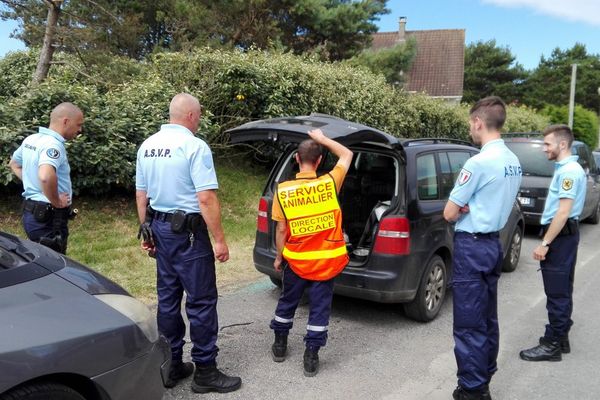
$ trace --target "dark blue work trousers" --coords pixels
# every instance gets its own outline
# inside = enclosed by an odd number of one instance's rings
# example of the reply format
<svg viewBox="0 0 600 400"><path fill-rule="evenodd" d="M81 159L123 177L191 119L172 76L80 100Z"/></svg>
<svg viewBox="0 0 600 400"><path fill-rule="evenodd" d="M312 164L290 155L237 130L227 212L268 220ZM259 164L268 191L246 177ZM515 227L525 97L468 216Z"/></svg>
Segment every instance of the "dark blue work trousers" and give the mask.
<svg viewBox="0 0 600 400"><path fill-rule="evenodd" d="M577 233L570 235L556 237L550 245L545 260L540 261L545 293L547 297L547 302L546 306L548 313L549 322L546 326L545 333L545 337L551 340L555 341L567 336L573 322L571 318L573 307L573 287L575 268L579 238L579 231Z"/></svg>
<svg viewBox="0 0 600 400"><path fill-rule="evenodd" d="M186 294L185 310L190 324L190 337L193 345L191 353L192 361L202 365L214 365L219 350L216 344L218 331L217 296L214 255L205 224L194 233L194 240L190 241L190 232L173 233L170 223L155 219L151 225L155 240L157 265L157 281L158 303L157 319L159 331L169 340L174 361L182 361L185 331L185 326L181 311L181 304L184 290Z"/></svg>
<svg viewBox="0 0 600 400"><path fill-rule="evenodd" d="M275 312L275 316L270 325L271 329L278 333L288 334L293 325L294 314L306 288L308 290L309 304L309 314L307 330L304 340L306 347L318 348L326 345L328 327L331 310L331 306L333 294L333 279L322 281L313 281L304 279L300 277L287 265L283 271L282 282L283 286L281 295Z"/></svg>
<svg viewBox="0 0 600 400"><path fill-rule="evenodd" d="M23 212L22 219L23 226L29 240L36 242L39 242L43 236L51 236L54 232L53 219L51 218L45 222L40 222L36 220L32 212L24 210ZM69 235L68 224L66 220L62 225L60 231L62 237L66 244ZM65 254L66 252L66 245L65 247Z"/></svg>
<svg viewBox="0 0 600 400"><path fill-rule="evenodd" d="M453 331L455 343L455 354L458 370L457 374L459 386L469 390L479 389L484 385L489 383L497 368L497 357L499 349L499 332L497 312L497 284L500 276L503 256L498 234L478 235L456 231L454 242L453 267Z"/></svg>

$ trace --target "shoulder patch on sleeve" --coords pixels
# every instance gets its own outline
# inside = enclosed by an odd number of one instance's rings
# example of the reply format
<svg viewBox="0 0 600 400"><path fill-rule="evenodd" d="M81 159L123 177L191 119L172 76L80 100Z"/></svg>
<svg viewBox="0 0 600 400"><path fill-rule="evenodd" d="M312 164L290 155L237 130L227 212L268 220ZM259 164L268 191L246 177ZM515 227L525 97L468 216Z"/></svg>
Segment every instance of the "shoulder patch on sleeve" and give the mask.
<svg viewBox="0 0 600 400"><path fill-rule="evenodd" d="M472 173L464 168L460 171L457 181L458 185L461 186L465 184L470 180Z"/></svg>
<svg viewBox="0 0 600 400"><path fill-rule="evenodd" d="M54 159L58 159L60 156L61 155L59 150L55 148L49 148L46 150L46 154L49 158Z"/></svg>
<svg viewBox="0 0 600 400"><path fill-rule="evenodd" d="M572 189L574 181L570 178L566 178L562 180L562 184L561 185L563 190L567 191Z"/></svg>

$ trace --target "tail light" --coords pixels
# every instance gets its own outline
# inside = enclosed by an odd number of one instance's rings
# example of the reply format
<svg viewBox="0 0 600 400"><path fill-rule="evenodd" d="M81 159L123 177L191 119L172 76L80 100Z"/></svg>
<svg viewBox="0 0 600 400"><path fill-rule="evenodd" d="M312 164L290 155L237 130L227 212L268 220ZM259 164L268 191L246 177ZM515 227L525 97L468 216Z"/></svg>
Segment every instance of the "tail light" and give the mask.
<svg viewBox="0 0 600 400"><path fill-rule="evenodd" d="M405 255L410 253L410 230L408 218L398 217L388 217L381 220L375 242L373 251L377 253L400 255Z"/></svg>
<svg viewBox="0 0 600 400"><path fill-rule="evenodd" d="M257 231L264 233L268 233L269 229L268 214L268 202L266 198L262 197L259 203L257 219Z"/></svg>

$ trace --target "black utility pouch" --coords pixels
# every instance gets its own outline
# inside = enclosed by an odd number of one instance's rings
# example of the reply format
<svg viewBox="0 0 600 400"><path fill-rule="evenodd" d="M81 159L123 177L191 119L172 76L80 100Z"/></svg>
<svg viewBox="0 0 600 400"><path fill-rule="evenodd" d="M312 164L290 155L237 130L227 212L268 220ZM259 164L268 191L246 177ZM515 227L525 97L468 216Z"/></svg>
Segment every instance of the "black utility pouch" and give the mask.
<svg viewBox="0 0 600 400"><path fill-rule="evenodd" d="M190 214L188 217L188 230L191 232L196 232L202 225L203 220L200 214Z"/></svg>
<svg viewBox="0 0 600 400"><path fill-rule="evenodd" d="M42 223L48 222L52 218L53 212L53 207L49 204L45 204L37 203L33 208L32 213L36 221Z"/></svg>
<svg viewBox="0 0 600 400"><path fill-rule="evenodd" d="M187 215L184 211L180 210L176 210L173 214L173 216L171 222L171 230L175 233L180 233L184 232L187 228Z"/></svg>

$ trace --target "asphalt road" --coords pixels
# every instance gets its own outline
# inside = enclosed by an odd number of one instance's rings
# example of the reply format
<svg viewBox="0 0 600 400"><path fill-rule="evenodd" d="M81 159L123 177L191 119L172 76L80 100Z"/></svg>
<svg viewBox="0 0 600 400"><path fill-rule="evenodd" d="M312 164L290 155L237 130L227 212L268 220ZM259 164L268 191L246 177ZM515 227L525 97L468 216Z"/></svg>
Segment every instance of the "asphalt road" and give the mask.
<svg viewBox="0 0 600 400"><path fill-rule="evenodd" d="M282 363L273 363L269 350L273 339L269 326L279 294L267 277L245 288L223 295L219 301L220 332L218 345L221 349L218 361L224 372L241 376L243 380L242 388L235 393L199 395L191 392L189 379L167 392L163 399L320 399L452 399L451 394L456 385L456 366L453 352L451 292L437 319L425 324L407 320L399 306L379 304L336 296L333 303L328 345L320 351L321 365L319 374L312 378L304 378L302 365L303 343L307 314L307 305L300 306L296 315L296 324L290 333L288 358ZM597 377L600 366L600 346L595 338L600 328L600 320L597 315L600 302L600 227L583 224L575 281L574 327L570 330L572 353L563 356L563 361L535 363L520 361L518 351L536 344L546 321L545 298L537 262L530 256L539 239L529 233L524 240L519 266L515 272L503 274L499 286L499 313L501 340L498 362L499 369L490 385L493 399L544 400L564 399L583 400L600 399L600 382Z"/></svg>

